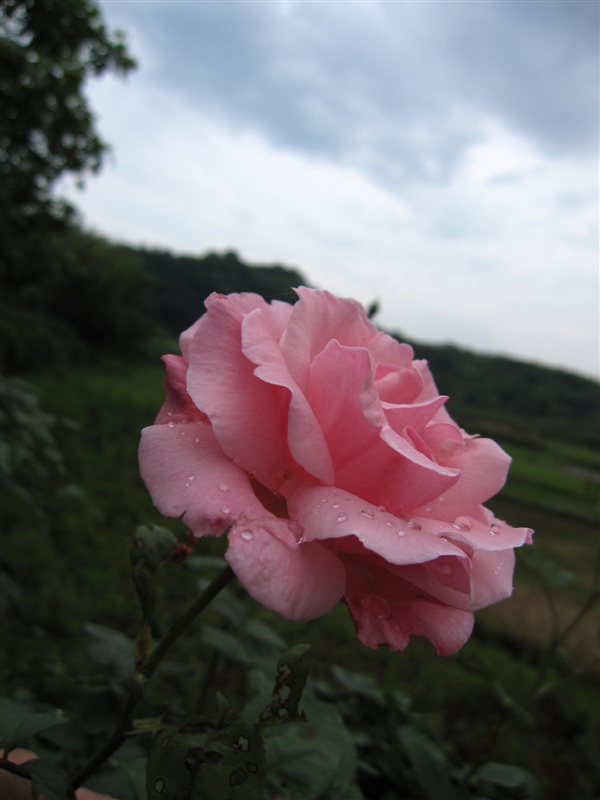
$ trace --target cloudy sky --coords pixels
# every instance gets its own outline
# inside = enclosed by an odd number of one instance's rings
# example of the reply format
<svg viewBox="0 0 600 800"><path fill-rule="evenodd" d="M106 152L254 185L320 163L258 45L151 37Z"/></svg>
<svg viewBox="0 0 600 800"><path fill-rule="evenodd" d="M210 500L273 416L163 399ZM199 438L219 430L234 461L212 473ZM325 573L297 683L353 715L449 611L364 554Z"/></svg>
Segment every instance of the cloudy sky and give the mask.
<svg viewBox="0 0 600 800"><path fill-rule="evenodd" d="M599 138L599 5L597 1L509 0L323 0L216 0L109 0L99 3L107 25L123 29L140 68L124 82L112 77L89 84L89 95L102 134L114 148L100 176L89 180L85 192L72 195L90 227L114 238L190 253L234 249L248 262L284 263L299 268L312 284L367 303L380 298L379 324L421 341L452 342L480 351L502 353L598 376L599 290L598 174Z"/></svg>

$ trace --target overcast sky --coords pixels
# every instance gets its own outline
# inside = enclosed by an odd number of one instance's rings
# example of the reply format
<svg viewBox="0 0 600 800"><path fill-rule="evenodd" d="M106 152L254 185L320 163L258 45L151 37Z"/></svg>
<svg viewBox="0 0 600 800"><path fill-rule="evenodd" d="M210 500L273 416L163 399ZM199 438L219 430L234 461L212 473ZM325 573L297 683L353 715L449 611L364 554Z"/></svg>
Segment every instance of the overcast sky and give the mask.
<svg viewBox="0 0 600 800"><path fill-rule="evenodd" d="M299 268L312 284L367 303L380 298L379 324L417 340L455 343L480 351L506 354L599 376L599 172L599 3L574 0L392 1L242 1L115 0L99 3L108 26L123 29L140 68L124 82L112 77L88 85L100 132L114 148L100 176L89 180L85 192L72 195L90 227L114 238L190 253L234 249L248 262L280 262Z"/></svg>

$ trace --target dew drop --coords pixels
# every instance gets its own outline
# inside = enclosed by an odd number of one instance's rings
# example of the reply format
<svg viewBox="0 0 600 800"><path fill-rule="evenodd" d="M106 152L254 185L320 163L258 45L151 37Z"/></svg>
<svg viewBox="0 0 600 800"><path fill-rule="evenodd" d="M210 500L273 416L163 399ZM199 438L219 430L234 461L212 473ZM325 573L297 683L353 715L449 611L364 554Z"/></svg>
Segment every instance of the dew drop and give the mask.
<svg viewBox="0 0 600 800"><path fill-rule="evenodd" d="M407 524L410 529L415 530L421 530L421 524L417 522L417 521L413 519L409 519Z"/></svg>
<svg viewBox="0 0 600 800"><path fill-rule="evenodd" d="M196 476L193 474L189 476L188 475L188 480L190 483L194 481Z"/></svg>
<svg viewBox="0 0 600 800"><path fill-rule="evenodd" d="M251 529L245 529L240 533L241 538L245 541L250 541L252 540L254 535Z"/></svg>
<svg viewBox="0 0 600 800"><path fill-rule="evenodd" d="M340 493L336 490L332 490L332 495L334 496L336 496Z"/></svg>
<svg viewBox="0 0 600 800"><path fill-rule="evenodd" d="M368 507L366 507L361 510L360 514L364 517L370 519L374 519L375 513L373 509Z"/></svg>
<svg viewBox="0 0 600 800"><path fill-rule="evenodd" d="M391 528L392 526L393 528L393 523L389 521L388 522L387 520L386 525Z"/></svg>
<svg viewBox="0 0 600 800"><path fill-rule="evenodd" d="M171 421L169 423L168 421L167 427L171 428L175 428L176 426L175 422Z"/></svg>
<svg viewBox="0 0 600 800"><path fill-rule="evenodd" d="M378 511L383 512L387 511L386 510L385 506L381 505L378 506Z"/></svg>
<svg viewBox="0 0 600 800"><path fill-rule="evenodd" d="M452 527L458 530L469 531L471 530L472 525L471 521L468 517L464 516L457 516L453 522Z"/></svg>
<svg viewBox="0 0 600 800"><path fill-rule="evenodd" d="M500 528L497 524L492 524L490 528L490 533L493 535L498 535L500 532Z"/></svg>
<svg viewBox="0 0 600 800"><path fill-rule="evenodd" d="M221 512L224 514L228 514L230 511L231 510L229 506L225 505L224 504L221 508Z"/></svg>
<svg viewBox="0 0 600 800"><path fill-rule="evenodd" d="M172 411L168 411L167 414L167 416L171 417L173 412Z"/></svg>
<svg viewBox="0 0 600 800"><path fill-rule="evenodd" d="M180 435L183 437L187 436L186 435L186 432L185 431L181 431Z"/></svg>
<svg viewBox="0 0 600 800"><path fill-rule="evenodd" d="M200 440L197 436L194 440L194 441L197 445L200 441Z"/></svg>
<svg viewBox="0 0 600 800"><path fill-rule="evenodd" d="M229 487L228 485L224 483L220 483L217 488L221 492L225 492L229 491Z"/></svg>
<svg viewBox="0 0 600 800"><path fill-rule="evenodd" d="M432 507L431 506L427 506L425 510L427 511L425 512L430 512L432 511Z"/></svg>
<svg viewBox="0 0 600 800"><path fill-rule="evenodd" d="M328 498L324 497L320 499L320 503L322 503L323 504L328 502Z"/></svg>
<svg viewBox="0 0 600 800"><path fill-rule="evenodd" d="M397 531L397 535L401 537L405 537L406 536L406 532L403 530L401 529Z"/></svg>
<svg viewBox="0 0 600 800"><path fill-rule="evenodd" d="M341 506L342 505L338 502L337 502L332 505L333 509L339 509Z"/></svg>
<svg viewBox="0 0 600 800"><path fill-rule="evenodd" d="M348 520L348 515L345 513L340 513L337 517L337 522L340 523L344 522Z"/></svg>

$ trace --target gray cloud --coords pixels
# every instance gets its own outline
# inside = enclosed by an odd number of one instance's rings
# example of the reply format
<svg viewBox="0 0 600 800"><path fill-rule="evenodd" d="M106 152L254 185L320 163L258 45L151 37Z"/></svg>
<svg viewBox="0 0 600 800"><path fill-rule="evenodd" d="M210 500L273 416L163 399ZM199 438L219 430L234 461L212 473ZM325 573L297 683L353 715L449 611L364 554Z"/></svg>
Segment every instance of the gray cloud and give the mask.
<svg viewBox="0 0 600 800"><path fill-rule="evenodd" d="M105 5L108 18L136 32L152 55L151 77L180 95L193 107L226 122L235 130L257 130L275 144L362 168L381 183L394 189L413 181L442 184L450 183L467 147L482 137L484 120L494 118L534 140L545 152L560 155L589 152L598 146L598 4L590 2L533 2L508 0L504 2L456 3L123 3Z"/></svg>

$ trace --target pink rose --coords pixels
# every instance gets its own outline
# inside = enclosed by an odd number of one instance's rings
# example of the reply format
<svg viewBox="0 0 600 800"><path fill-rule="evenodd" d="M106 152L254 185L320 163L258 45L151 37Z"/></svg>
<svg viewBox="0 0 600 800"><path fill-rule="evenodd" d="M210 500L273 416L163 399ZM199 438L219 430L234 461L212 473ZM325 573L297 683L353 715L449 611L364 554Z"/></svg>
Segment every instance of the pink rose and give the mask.
<svg viewBox="0 0 600 800"><path fill-rule="evenodd" d="M515 547L531 541L531 529L509 527L481 505L503 487L510 459L493 441L468 435L449 418L425 361L413 361L413 349L376 330L358 303L302 287L295 306L276 301L269 304L256 294L211 295L206 302L207 313L181 335L182 356L165 355L167 397L154 425L143 430L140 448L140 471L158 509L166 516L180 517L196 536L219 535L229 529L226 559L253 598L289 619L307 620L325 614L341 600L347 605L361 641L369 647L405 648L411 635L428 637L439 654L451 654L463 645L473 629L473 611L511 595Z"/></svg>

